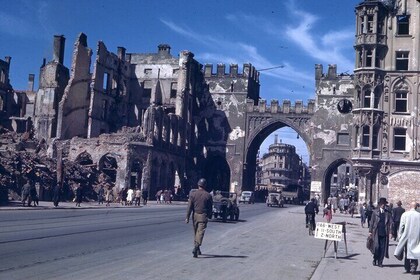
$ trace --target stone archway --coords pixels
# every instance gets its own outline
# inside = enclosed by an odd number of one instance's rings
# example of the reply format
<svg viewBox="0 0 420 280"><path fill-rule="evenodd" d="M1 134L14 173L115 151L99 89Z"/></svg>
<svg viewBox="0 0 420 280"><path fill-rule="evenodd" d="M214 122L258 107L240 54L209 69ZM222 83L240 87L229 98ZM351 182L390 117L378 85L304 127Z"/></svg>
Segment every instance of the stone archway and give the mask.
<svg viewBox="0 0 420 280"><path fill-rule="evenodd" d="M342 195L349 195L353 197L357 200L358 198L358 192L357 187L358 183L353 168L353 163L347 159L341 158L332 162L326 169L323 178L323 185L320 196L321 198L321 204L325 203L327 198L331 195L335 196Z"/></svg>
<svg viewBox="0 0 420 280"><path fill-rule="evenodd" d="M112 183L115 184L117 177L117 172L118 166L117 162L116 157L111 154L108 153L101 157L99 161L99 170L109 177Z"/></svg>
<svg viewBox="0 0 420 280"><path fill-rule="evenodd" d="M308 143L310 143L308 135L307 130L304 125L308 118L302 118L297 121L293 119L278 117L277 118L273 117L274 118L262 120L258 120L258 124L256 127L248 137L247 142L247 146L245 150L245 160L243 170L243 183L242 190L254 190L255 186L255 174L257 166L256 160L258 151L260 147L263 142L269 135L277 130L285 127L289 127L294 130L297 134L305 143L308 150L310 152Z"/></svg>

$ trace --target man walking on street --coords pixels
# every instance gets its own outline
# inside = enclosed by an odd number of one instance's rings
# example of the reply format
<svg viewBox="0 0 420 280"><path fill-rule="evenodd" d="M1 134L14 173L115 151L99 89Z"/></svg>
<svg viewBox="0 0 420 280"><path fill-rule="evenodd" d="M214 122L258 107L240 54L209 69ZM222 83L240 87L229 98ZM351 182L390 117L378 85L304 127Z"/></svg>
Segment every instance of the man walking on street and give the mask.
<svg viewBox="0 0 420 280"><path fill-rule="evenodd" d="M389 258L388 250L389 246L389 239L391 220L392 220L391 213L385 207L388 202L387 202L386 198L380 198L378 203L378 207L373 211L371 221L369 228L369 234L373 239L373 265L376 266L383 267L383 261L384 257Z"/></svg>
<svg viewBox="0 0 420 280"><path fill-rule="evenodd" d="M420 213L416 211L416 203L412 202L410 205L410 210L402 214L401 219L398 235L399 242L395 250L394 255L400 260L404 250L405 250L405 261L404 265L406 272L410 272L411 274L415 274L417 269L418 263L418 259L420 259Z"/></svg>
<svg viewBox="0 0 420 280"><path fill-rule="evenodd" d="M397 207L392 209L392 216L393 220L392 229L392 233L394 240L394 242L397 238L398 230L399 230L400 220L402 215L405 211L405 209L401 207L402 203L403 202L399 201L397 203Z"/></svg>
<svg viewBox="0 0 420 280"><path fill-rule="evenodd" d="M194 239L194 248L192 252L194 258L201 254L200 246L201 246L208 220L212 214L212 197L206 190L206 180L202 178L197 182L198 190L190 193L190 196L188 202L187 215L185 221L187 224L192 213L193 217Z"/></svg>

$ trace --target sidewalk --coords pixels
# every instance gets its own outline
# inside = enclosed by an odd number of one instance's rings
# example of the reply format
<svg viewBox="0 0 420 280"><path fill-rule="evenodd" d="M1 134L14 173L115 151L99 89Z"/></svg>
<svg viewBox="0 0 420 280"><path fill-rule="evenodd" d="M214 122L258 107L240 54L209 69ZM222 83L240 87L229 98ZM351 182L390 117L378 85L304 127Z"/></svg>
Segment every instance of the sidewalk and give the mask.
<svg viewBox="0 0 420 280"><path fill-rule="evenodd" d="M403 280L407 279L414 280L420 280L420 272L418 267L416 276L409 273L405 273L403 261L398 261L393 255L397 242L390 239L389 254L389 259L385 258L383 264L383 269L372 265L373 258L371 253L366 247L366 241L368 234L367 222L364 228L361 227L359 217L355 215L354 218L347 214L334 213L332 222L346 222L346 232L348 254L346 254L344 239L338 245L337 260L335 257L334 246L329 242L326 254L319 264L310 280L324 280L328 279L353 280L381 279ZM317 222L325 221L321 215L317 215ZM313 241L325 243L323 239L316 239Z"/></svg>

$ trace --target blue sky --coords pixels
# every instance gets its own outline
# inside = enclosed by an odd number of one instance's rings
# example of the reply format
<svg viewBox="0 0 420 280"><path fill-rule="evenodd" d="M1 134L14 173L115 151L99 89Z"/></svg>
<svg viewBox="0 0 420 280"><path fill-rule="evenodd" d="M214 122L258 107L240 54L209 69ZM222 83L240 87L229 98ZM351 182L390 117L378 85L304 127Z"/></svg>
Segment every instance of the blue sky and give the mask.
<svg viewBox="0 0 420 280"><path fill-rule="evenodd" d="M116 52L118 46L126 47L128 53L156 52L158 44L167 43L172 47L171 53L176 56L183 50L193 51L196 59L203 64L210 63L237 63L240 67L245 63L252 63L258 70L279 67L271 70L260 71L261 97L267 100L278 99L303 100L306 105L307 100L315 97L314 64L324 64L324 72L329 64L337 64L338 72L352 72L354 67L354 52L353 48L355 29L354 7L363 0L228 0L201 1L197 0L103 0L99 1L73 0L0 0L3 4L0 13L0 57L12 56L10 78L13 87L18 90L27 88L28 74L35 73L36 89L42 59L51 60L53 36L58 34L66 36L66 44L64 64L70 68L73 45L80 31L87 35L89 47L95 52L98 40L102 40L110 51ZM301 141L296 142L296 133L288 129L278 133L283 142L295 144L298 151L307 159L307 149ZM274 140L273 134L263 144L262 151Z"/></svg>

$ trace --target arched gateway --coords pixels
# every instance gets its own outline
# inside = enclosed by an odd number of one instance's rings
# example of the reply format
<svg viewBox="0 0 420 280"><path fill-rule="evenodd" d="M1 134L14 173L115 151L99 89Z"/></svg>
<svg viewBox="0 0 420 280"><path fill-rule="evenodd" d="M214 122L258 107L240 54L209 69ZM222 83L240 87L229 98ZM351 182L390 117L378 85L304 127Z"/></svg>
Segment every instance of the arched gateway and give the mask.
<svg viewBox="0 0 420 280"><path fill-rule="evenodd" d="M242 154L243 162L239 175L241 184L236 184L236 191L255 189L255 181L256 159L259 147L266 137L276 130L283 127L291 127L304 140L310 154L311 186L312 196L316 193L325 199L331 192L332 166L336 167L337 163L348 162L351 166L352 160L351 147L353 117L350 110L345 110L343 106L351 106L353 99L353 87L351 83L353 77L349 75L336 76L336 65L330 65L327 74L322 73L322 66L316 65L316 83L317 87L316 100L310 100L306 105L301 101L297 101L292 104L289 100L284 100L281 105L278 100L273 100L268 105L265 100L260 99L256 105L253 100L248 100L246 108L245 121L244 149ZM230 175L233 179L237 178L234 173ZM229 165L235 165L235 162L230 162Z"/></svg>

